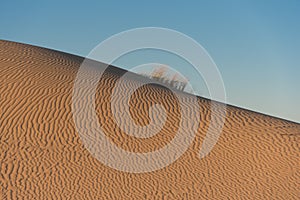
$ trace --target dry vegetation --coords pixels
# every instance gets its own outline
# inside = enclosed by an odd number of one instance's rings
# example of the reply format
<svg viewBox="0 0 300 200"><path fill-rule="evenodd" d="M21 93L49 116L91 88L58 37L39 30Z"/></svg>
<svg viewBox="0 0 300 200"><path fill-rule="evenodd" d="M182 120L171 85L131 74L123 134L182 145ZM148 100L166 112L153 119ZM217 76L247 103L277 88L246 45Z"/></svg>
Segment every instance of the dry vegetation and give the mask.
<svg viewBox="0 0 300 200"><path fill-rule="evenodd" d="M153 68L155 69L150 73L140 73L140 75L151 79L157 81L170 87L181 91L184 91L188 83L188 80L184 78L181 77L177 72L170 75L169 73L168 75L168 70L166 67L160 66L160 67Z"/></svg>

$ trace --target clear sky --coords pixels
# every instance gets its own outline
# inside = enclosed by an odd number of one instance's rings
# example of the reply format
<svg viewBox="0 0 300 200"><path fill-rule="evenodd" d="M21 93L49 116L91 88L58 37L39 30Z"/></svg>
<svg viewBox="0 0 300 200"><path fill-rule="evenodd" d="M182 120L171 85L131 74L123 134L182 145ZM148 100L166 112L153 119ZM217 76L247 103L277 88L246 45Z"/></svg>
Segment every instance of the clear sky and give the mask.
<svg viewBox="0 0 300 200"><path fill-rule="evenodd" d="M219 68L225 84L228 103L294 121L300 122L300 89L300 1L296 0L282 1L271 0L267 1L245 1L241 0L233 1L210 1L206 0L185 2L181 1L93 1L22 1L2 0L0 4L0 39L16 41L55 49L79 55L85 56L100 42L112 35L125 30L140 27L150 26L170 28L181 32L193 38L207 50Z"/></svg>

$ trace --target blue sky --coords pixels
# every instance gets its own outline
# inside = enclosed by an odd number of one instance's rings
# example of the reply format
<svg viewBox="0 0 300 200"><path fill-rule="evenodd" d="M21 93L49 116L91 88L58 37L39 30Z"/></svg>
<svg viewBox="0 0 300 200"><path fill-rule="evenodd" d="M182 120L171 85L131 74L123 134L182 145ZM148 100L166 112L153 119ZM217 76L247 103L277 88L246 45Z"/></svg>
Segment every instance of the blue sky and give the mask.
<svg viewBox="0 0 300 200"><path fill-rule="evenodd" d="M185 2L181 1L93 1L50 1L46 2L40 1L17 1L3 0L0 7L0 39L4 39L37 45L85 56L100 42L112 35L133 28L150 26L170 28L181 32L191 37L201 44L209 53L219 68L225 84L228 103L294 121L300 122L300 94L299 90L300 82L300 1L295 0L285 1L210 1L206 0Z"/></svg>

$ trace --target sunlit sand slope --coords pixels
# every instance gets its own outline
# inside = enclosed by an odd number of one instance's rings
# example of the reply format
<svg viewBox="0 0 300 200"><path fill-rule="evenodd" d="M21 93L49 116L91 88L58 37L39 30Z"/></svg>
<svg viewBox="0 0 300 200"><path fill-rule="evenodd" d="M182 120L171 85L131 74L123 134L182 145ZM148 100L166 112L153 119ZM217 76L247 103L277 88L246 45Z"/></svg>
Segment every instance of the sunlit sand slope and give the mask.
<svg viewBox="0 0 300 200"><path fill-rule="evenodd" d="M75 78L83 58L65 53L13 42L0 41L0 197L6 199L169 199L299 199L299 163L300 125L295 123L234 107L228 106L226 122L218 142L209 155L202 159L199 158L199 151L210 122L210 101L198 97L200 108L200 122L190 120L199 126L195 138L189 148L177 161L162 169L153 172L136 174L119 171L108 167L93 157L84 146L75 127L72 111L72 95ZM159 103L164 106L167 113L167 120L162 130L156 135L147 139L140 139L127 135L119 129L110 110L110 95L116 81L125 71L111 66L100 81L97 89L95 101L98 119L108 138L120 148L137 153L157 150L172 140L178 128L181 115L176 99L169 90L153 85L144 86L134 93L130 102L130 112L137 125L145 125L149 124L148 109L154 103ZM188 100L190 95L182 94ZM134 79L127 82L134 84Z"/></svg>

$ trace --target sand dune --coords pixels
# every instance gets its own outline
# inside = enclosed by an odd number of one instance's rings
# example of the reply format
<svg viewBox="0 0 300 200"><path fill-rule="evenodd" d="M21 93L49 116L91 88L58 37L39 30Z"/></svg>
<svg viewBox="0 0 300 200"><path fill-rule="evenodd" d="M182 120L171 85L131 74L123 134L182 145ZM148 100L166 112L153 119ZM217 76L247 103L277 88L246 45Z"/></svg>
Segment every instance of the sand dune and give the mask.
<svg viewBox="0 0 300 200"><path fill-rule="evenodd" d="M69 54L38 47L0 40L0 165L0 197L6 199L169 199L299 199L299 163L300 124L287 121L231 106L227 106L227 116L222 133L212 152L203 159L199 159L199 151L210 122L210 101L202 98L198 98L201 112L200 122L196 136L188 150L175 162L165 168L149 173L136 174L119 171L108 167L94 158L84 146L76 130L71 109L74 80L83 58ZM179 125L179 119L184 116L180 111L175 97L165 88L149 85L142 87L131 97L130 112L137 125L149 124L148 108L155 102L164 106L167 112L167 120L159 134L147 139L138 139L122 132L114 121L110 109L110 94L117 80L125 71L110 66L99 83L96 94L96 108L98 118L109 139L119 147L131 152L149 152L159 149L171 141ZM135 84L133 80L128 80L128 84ZM190 95L182 94L187 100Z"/></svg>

